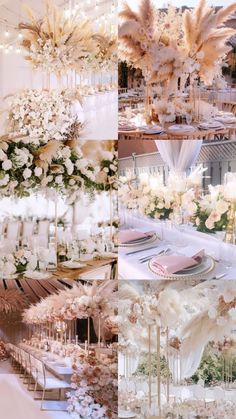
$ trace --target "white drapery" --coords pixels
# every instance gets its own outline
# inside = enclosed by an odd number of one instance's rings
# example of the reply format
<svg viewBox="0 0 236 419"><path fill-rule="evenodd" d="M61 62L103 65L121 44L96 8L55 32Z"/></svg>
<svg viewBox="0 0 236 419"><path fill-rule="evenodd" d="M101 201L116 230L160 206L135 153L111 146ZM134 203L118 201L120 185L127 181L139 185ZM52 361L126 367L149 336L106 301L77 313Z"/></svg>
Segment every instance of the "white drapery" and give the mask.
<svg viewBox="0 0 236 419"><path fill-rule="evenodd" d="M155 142L159 152L163 160L169 167L172 172L187 173L192 165L196 162L200 152L202 144L202 140L169 140L165 141L161 140L156 140Z"/></svg>

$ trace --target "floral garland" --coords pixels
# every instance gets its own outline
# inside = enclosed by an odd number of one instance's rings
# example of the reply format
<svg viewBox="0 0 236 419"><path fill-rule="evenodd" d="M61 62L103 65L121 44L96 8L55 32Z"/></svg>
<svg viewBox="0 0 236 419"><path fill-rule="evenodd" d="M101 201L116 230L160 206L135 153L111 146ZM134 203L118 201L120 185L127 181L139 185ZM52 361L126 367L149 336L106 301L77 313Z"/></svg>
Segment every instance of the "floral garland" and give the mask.
<svg viewBox="0 0 236 419"><path fill-rule="evenodd" d="M116 294L114 290L117 284L116 281L111 281L109 280L99 285L94 282L93 285L84 285L80 284L76 285L71 289L61 291L57 294L53 294L39 302L38 304L31 306L24 313L24 321L29 324L42 324L48 322L71 320L102 316L106 318L108 314L112 313L116 299Z"/></svg>
<svg viewBox="0 0 236 419"><path fill-rule="evenodd" d="M52 188L63 194L72 194L80 188L101 191L113 189L117 189L117 185L115 181L115 175L117 171L117 156L115 151L112 155L112 160L98 163L94 168L94 163L88 159L84 158L80 146L77 144L72 147L56 140L49 141L46 145L36 145L28 142L29 138L16 138L11 139L7 136L3 136L0 146L0 195L7 196L15 195L19 197L28 196L32 190L38 190L44 188Z"/></svg>
<svg viewBox="0 0 236 419"><path fill-rule="evenodd" d="M68 411L73 419L102 418L107 419L109 418L117 418L118 389L117 372L117 359L115 358L107 359L105 363L99 360L93 354L86 357L80 357L79 364L74 366L75 372L72 377L71 391L67 393L69 406L68 407Z"/></svg>

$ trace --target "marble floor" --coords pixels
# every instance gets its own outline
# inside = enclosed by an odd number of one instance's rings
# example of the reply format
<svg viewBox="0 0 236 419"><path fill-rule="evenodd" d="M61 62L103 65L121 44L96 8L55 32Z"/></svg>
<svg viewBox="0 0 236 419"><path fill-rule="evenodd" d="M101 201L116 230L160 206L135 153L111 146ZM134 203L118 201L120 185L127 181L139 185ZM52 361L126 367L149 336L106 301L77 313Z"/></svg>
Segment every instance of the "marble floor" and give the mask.
<svg viewBox="0 0 236 419"><path fill-rule="evenodd" d="M5 361L0 363L0 415L1 419L26 419L26 417L29 419L69 419L70 415L66 412L59 411L62 407L64 410L66 406L66 402L46 401L44 408L55 409L55 411L40 411L40 401L33 400L33 392L28 391L19 376L15 374L9 362Z"/></svg>

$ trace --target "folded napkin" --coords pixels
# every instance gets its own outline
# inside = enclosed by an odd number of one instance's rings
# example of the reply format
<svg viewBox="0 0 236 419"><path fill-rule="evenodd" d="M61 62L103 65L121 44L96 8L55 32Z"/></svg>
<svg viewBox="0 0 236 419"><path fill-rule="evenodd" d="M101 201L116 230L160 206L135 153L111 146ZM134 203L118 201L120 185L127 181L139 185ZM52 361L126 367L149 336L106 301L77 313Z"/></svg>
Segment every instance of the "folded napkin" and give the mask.
<svg viewBox="0 0 236 419"><path fill-rule="evenodd" d="M154 233L153 231L147 232L141 232L134 230L129 229L127 230L123 230L118 233L119 243L124 244L147 238L152 237Z"/></svg>
<svg viewBox="0 0 236 419"><path fill-rule="evenodd" d="M157 268L165 275L170 275L178 272L181 271L186 268L192 267L199 264L202 260L204 255L204 250L201 250L197 253L196 253L191 257L183 255L167 255L157 257L153 260L152 265Z"/></svg>

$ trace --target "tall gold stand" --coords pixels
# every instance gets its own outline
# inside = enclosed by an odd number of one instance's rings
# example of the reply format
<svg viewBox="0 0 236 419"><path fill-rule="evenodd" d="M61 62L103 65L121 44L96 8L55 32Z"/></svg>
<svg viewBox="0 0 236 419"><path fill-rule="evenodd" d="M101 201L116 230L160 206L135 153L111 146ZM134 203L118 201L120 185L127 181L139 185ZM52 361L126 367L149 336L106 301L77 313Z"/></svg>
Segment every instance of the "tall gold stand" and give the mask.
<svg viewBox="0 0 236 419"><path fill-rule="evenodd" d="M230 207L227 214L228 218L228 222L226 231L224 239L224 242L228 243L235 244L235 202L233 201L229 201L230 203Z"/></svg>

